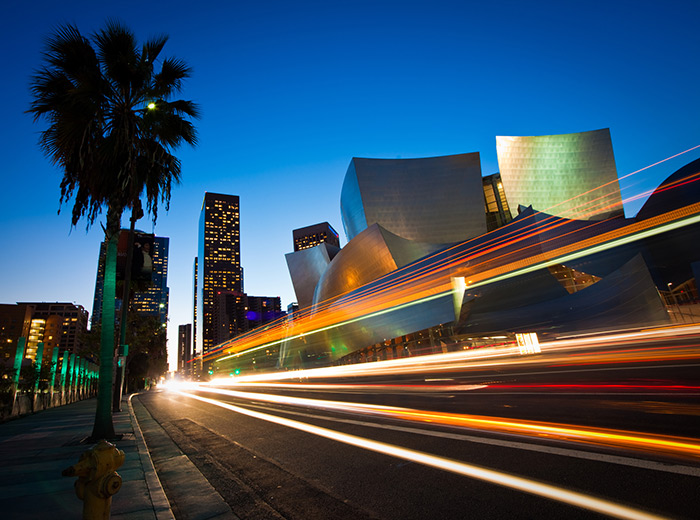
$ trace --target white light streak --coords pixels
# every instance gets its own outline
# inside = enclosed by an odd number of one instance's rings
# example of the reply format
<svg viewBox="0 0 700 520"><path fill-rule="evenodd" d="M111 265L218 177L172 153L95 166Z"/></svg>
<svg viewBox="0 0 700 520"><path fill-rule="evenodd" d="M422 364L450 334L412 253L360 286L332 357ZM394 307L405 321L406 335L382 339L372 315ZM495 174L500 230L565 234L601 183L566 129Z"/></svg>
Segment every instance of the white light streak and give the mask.
<svg viewBox="0 0 700 520"><path fill-rule="evenodd" d="M175 390L177 394L194 399L238 413L309 433L339 442L443 470L532 494L617 518L633 520L660 520L662 517L610 501L593 497L559 487L478 466L465 463L394 445L336 431L285 418L250 410L219 401Z"/></svg>

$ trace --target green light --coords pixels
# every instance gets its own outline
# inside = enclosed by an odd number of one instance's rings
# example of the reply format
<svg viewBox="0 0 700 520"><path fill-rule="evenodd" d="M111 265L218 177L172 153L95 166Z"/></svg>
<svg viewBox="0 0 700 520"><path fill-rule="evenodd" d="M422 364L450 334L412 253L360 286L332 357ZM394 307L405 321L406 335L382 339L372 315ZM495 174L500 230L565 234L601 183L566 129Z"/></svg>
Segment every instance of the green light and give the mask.
<svg viewBox="0 0 700 520"><path fill-rule="evenodd" d="M678 220L650 229L638 232L634 234L613 240L609 242L582 250L530 266L469 285L470 288L482 286L514 277L541 269L556 264L564 264L573 260L646 238L682 227L700 222L700 214L683 220Z"/></svg>
<svg viewBox="0 0 700 520"><path fill-rule="evenodd" d="M153 110L157 107L156 106L155 102L150 102L147 106L147 107L149 110Z"/></svg>
<svg viewBox="0 0 700 520"><path fill-rule="evenodd" d="M235 375L239 375L241 372L241 370L239 369L235 369L235 372L234 370Z"/></svg>
<svg viewBox="0 0 700 520"><path fill-rule="evenodd" d="M486 285L538 270L554 264L563 264L573 260L619 246L682 227L700 222L700 214L682 220L678 220L650 229L638 232L632 235L612 240L604 244L595 246L559 257L550 259L521 269L500 275L472 284L468 284L469 288L473 288ZM411 302L407 302L400 305L348 320L311 331L292 336L255 347L214 360L217 363L237 356L254 352L258 350L313 334L381 315L443 297L458 292L457 288L440 293Z"/></svg>
<svg viewBox="0 0 700 520"><path fill-rule="evenodd" d="M358 317L311 331L302 333L255 347L214 360L215 363L241 355L250 353L273 345L280 344L287 341L300 338L304 336L313 334L360 321L392 312L415 305L444 297L454 292L454 290L449 290L411 302L406 303L366 315Z"/></svg>

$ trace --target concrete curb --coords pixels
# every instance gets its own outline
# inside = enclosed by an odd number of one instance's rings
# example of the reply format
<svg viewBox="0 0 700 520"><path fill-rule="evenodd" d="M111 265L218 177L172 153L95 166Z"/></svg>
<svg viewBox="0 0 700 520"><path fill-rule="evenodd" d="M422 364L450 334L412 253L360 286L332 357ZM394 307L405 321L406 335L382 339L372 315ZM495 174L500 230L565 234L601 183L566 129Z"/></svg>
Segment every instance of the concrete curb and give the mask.
<svg viewBox="0 0 700 520"><path fill-rule="evenodd" d="M149 460L153 466L158 468L159 474L156 478L167 490L178 518L193 520L241 520L196 466L180 449L164 429L152 416L141 400L135 400L136 408L133 413L137 417L141 416L139 427L139 433L143 435L145 447L145 438L148 437L151 443L150 449L146 448Z"/></svg>
<svg viewBox="0 0 700 520"><path fill-rule="evenodd" d="M129 412L133 426L134 434L145 477L146 484L149 492L155 515L157 520L171 520L175 518L170 506L169 501L165 493L152 461L150 454L131 402L132 397L138 394L131 394L128 398L128 404Z"/></svg>

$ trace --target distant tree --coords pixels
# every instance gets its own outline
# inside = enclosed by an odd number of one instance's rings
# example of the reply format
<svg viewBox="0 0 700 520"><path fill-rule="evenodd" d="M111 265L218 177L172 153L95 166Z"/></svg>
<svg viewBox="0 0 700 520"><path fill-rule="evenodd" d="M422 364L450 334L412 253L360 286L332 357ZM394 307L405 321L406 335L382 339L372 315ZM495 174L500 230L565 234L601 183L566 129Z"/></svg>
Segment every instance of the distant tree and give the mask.
<svg viewBox="0 0 700 520"><path fill-rule="evenodd" d="M31 412L34 412L34 397L36 393L36 389L40 376L40 371L39 367L35 361L33 361L29 364L23 364L20 370L19 390L25 393L29 398Z"/></svg>
<svg viewBox="0 0 700 520"><path fill-rule="evenodd" d="M14 392L13 383L16 370L12 367L8 365L3 361L0 361L0 418L11 414L11 410L13 399L13 390Z"/></svg>
<svg viewBox="0 0 700 520"><path fill-rule="evenodd" d="M157 380L167 372L167 346L166 329L162 325L157 317L137 314L131 314L127 337L127 343L129 347L129 355L127 359L127 382L130 390L142 389L144 379Z"/></svg>
<svg viewBox="0 0 700 520"><path fill-rule="evenodd" d="M39 380L38 389L43 392L49 389L50 383L51 373L57 363L51 362L43 363L39 372Z"/></svg>
<svg viewBox="0 0 700 520"><path fill-rule="evenodd" d="M168 38L161 36L148 40L140 49L133 33L119 22L108 21L105 27L87 39L72 25L61 26L47 39L42 68L33 76L30 87L33 98L29 111L36 120L45 120L49 125L41 134L39 144L49 159L63 171L60 204L73 198L72 227L85 217L89 228L106 207L105 241L107 246L103 296L98 402L92 438L114 437L111 406L114 362L114 331L116 268L116 251L122 213L127 209L132 209L132 219L140 214L144 197L147 210L156 221L158 204L162 202L168 209L171 185L180 179L180 161L170 152L184 143L196 144L196 131L189 119L198 117L198 107L190 101L170 99L181 90L183 80L190 76L190 69L182 60L159 57ZM161 67L157 73L154 68L157 61Z"/></svg>
<svg viewBox="0 0 700 520"><path fill-rule="evenodd" d="M101 325L99 324L89 329L78 334L79 345L75 353L83 358L84 358L94 361L100 359L101 337Z"/></svg>

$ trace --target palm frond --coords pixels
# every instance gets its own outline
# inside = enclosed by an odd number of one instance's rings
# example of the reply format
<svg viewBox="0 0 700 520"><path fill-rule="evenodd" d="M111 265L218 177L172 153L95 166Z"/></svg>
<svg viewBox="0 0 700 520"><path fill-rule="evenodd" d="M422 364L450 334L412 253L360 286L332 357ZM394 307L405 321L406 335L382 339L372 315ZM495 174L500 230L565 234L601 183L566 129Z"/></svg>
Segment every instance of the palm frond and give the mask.
<svg viewBox="0 0 700 520"><path fill-rule="evenodd" d="M194 146L197 142L196 129L190 120L199 117L199 108L194 102L181 100L169 101L170 96L182 88L182 80L190 75L191 69L181 60L170 58L164 60L158 73L154 74L155 62L168 39L166 35L152 38L139 49L133 32L118 21L111 20L88 41L73 25L60 26L46 42L43 67L32 75L30 86L32 98L28 111L36 121L43 120L48 125L40 134L39 145L48 158L64 172L60 187L60 205L73 199L72 226L85 217L89 228L105 207L109 208L110 226L114 226L123 210L138 205L143 195L155 223L159 203L169 207L171 186L180 182L181 164L171 152L184 142ZM146 110L145 105L152 100L156 102L156 110Z"/></svg>
<svg viewBox="0 0 700 520"><path fill-rule="evenodd" d="M182 81L191 76L192 70L184 61L173 58L164 58L160 72L154 75L154 92L157 97L167 99L174 94L182 91Z"/></svg>
<svg viewBox="0 0 700 520"><path fill-rule="evenodd" d="M157 59L169 38L167 35L161 35L154 37L146 42L143 47L141 56L144 61L153 64Z"/></svg>

